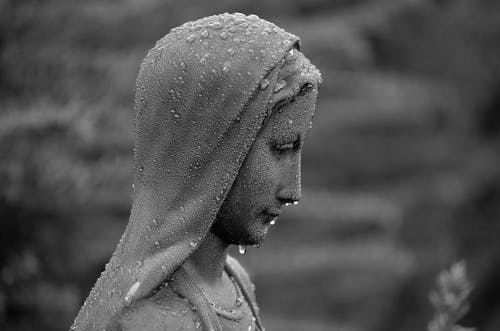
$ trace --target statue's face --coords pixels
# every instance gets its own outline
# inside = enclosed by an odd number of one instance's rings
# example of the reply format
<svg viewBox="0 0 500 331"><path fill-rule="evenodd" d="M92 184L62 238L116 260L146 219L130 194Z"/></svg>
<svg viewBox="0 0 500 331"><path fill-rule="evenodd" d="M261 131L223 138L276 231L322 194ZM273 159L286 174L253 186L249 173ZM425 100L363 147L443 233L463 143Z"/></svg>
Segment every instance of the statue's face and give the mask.
<svg viewBox="0 0 500 331"><path fill-rule="evenodd" d="M309 91L302 95L299 95L295 101L287 104L273 114L266 125L257 137L250 150L229 193L220 210L211 230L224 241L229 244L253 245L262 243L269 229L279 216L283 205L299 200L301 193L301 152L305 136L311 126L312 117L314 112L316 97L316 93Z"/></svg>

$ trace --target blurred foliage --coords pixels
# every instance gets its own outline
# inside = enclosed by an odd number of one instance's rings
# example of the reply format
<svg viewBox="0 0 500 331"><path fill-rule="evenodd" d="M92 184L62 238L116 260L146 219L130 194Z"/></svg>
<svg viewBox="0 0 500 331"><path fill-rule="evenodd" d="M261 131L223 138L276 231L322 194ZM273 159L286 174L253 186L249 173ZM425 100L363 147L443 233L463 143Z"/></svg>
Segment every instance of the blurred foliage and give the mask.
<svg viewBox="0 0 500 331"><path fill-rule="evenodd" d="M428 331L474 331L475 329L462 327L457 324L467 312L469 308L468 297L471 291L471 286L467 278L466 271L466 266L464 260L454 264L451 268L440 273L437 282L437 287L430 295L430 300L435 310L434 316L428 327Z"/></svg>
<svg viewBox="0 0 500 331"><path fill-rule="evenodd" d="M303 154L304 198L300 206L286 212L261 249L249 251L242 259L254 278L265 323L270 330L422 330L433 316L426 297L436 273L457 258L466 258L477 290L471 293L471 309L464 322L483 331L499 330L500 292L495 290L500 271L499 211L500 199L500 5L495 0L357 0L269 1L259 0L221 1L99 0L0 0L0 184L0 330L66 330L115 246L129 218L132 144L131 112L135 78L140 61L150 47L171 28L189 20L224 11L255 13L302 37L305 54L321 69L324 78L315 122Z"/></svg>

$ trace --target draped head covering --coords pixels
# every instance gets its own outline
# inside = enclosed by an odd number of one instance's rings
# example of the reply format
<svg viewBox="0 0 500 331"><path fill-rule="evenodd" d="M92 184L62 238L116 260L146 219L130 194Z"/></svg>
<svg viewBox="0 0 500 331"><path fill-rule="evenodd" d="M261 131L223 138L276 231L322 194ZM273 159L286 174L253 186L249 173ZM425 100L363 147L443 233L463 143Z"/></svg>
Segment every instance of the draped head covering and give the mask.
<svg viewBox="0 0 500 331"><path fill-rule="evenodd" d="M176 270L197 248L209 230L254 140L272 111L277 93L284 99L290 98L304 83L313 86L313 93L317 93L317 87L321 80L319 72L300 52L300 43L297 37L254 15L232 14L225 13L186 23L173 29L150 50L141 65L136 84L135 117L134 200L128 225L113 255L81 309L72 327L77 330L110 328L113 319L134 301L151 296L154 290ZM300 65L293 71L294 85L285 90L287 74L280 73L280 68L291 60Z"/></svg>

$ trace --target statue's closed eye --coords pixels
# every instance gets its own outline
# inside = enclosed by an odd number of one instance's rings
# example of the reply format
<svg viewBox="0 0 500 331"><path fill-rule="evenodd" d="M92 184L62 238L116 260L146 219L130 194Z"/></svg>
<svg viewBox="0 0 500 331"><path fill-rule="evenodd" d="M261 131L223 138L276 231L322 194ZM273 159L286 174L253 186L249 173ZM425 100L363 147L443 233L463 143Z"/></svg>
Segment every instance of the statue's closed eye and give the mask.
<svg viewBox="0 0 500 331"><path fill-rule="evenodd" d="M300 149L300 136L296 136L294 140L282 142L276 142L272 143L271 147L274 153L278 154L276 155L281 155L288 152L294 152Z"/></svg>

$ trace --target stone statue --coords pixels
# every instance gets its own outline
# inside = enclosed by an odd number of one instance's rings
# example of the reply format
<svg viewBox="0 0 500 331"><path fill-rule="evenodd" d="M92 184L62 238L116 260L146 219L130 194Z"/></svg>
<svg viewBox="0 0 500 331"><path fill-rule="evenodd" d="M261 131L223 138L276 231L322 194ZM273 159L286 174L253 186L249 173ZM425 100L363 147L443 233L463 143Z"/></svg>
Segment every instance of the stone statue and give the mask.
<svg viewBox="0 0 500 331"><path fill-rule="evenodd" d="M226 253L229 245L239 245L243 251L246 245L259 245L285 205L297 203L300 197L300 175L301 151L306 133L310 129L321 77L319 72L301 52L299 38L254 15L232 14L225 13L186 23L172 30L151 49L141 64L136 86L135 109L135 144L133 204L129 223L113 255L82 307L71 330L263 330L254 294L254 287L241 265Z"/></svg>

